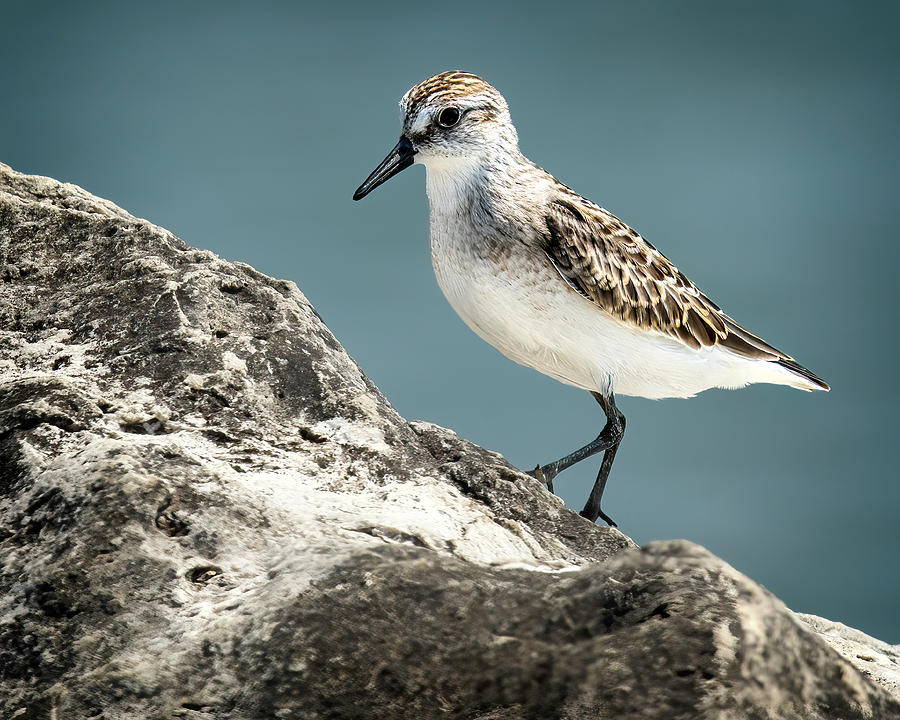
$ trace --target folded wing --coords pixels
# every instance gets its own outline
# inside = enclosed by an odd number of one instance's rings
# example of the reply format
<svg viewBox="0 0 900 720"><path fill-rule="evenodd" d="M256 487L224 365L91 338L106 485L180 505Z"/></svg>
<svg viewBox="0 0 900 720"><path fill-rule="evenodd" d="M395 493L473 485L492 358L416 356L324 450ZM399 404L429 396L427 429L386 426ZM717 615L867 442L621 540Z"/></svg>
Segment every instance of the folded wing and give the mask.
<svg viewBox="0 0 900 720"><path fill-rule="evenodd" d="M638 328L662 332L695 349L717 345L749 358L795 364L790 357L738 325L707 297L659 251L615 216L566 188L550 203L545 219L547 229L544 250L556 270L569 286L617 318Z"/></svg>

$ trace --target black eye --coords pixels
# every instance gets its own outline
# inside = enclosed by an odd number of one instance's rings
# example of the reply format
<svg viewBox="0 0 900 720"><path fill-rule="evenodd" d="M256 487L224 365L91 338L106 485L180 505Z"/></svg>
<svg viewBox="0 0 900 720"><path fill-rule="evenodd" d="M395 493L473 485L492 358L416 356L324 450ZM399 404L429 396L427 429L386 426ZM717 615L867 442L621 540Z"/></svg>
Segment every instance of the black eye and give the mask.
<svg viewBox="0 0 900 720"><path fill-rule="evenodd" d="M459 122L461 115L460 110L455 107L448 107L441 111L438 117L438 124L446 129L454 126Z"/></svg>

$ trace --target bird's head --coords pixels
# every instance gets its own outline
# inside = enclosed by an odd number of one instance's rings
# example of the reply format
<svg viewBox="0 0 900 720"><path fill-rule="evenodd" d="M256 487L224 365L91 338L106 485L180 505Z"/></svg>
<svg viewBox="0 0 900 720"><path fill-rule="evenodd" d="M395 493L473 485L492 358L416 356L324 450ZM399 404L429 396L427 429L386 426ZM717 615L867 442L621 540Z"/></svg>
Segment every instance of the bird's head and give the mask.
<svg viewBox="0 0 900 720"><path fill-rule="evenodd" d="M360 199L394 175L415 163L424 164L428 170L440 170L481 164L489 156L507 148L517 150L518 144L516 132L511 122L507 103L497 90L478 76L460 71L450 71L433 76L411 88L400 101L403 117L402 134L398 143L385 159L357 190L353 199Z"/></svg>

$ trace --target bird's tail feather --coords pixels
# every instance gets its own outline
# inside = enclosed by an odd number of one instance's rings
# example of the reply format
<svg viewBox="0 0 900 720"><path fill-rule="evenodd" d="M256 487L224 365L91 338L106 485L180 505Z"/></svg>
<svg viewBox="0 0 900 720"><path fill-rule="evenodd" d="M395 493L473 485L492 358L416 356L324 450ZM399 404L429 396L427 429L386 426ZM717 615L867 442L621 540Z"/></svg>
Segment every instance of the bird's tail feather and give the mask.
<svg viewBox="0 0 900 720"><path fill-rule="evenodd" d="M799 364L791 359L779 359L774 362L797 376L798 380L802 378L802 381L794 386L808 391L819 390L830 391L829 385L809 370Z"/></svg>

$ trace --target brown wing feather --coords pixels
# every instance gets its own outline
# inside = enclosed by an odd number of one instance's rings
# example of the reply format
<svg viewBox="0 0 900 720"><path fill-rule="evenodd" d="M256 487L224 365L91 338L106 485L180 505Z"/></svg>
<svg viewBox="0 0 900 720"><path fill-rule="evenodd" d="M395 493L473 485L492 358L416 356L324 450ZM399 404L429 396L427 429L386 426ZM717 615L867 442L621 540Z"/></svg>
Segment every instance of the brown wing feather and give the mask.
<svg viewBox="0 0 900 720"><path fill-rule="evenodd" d="M743 356L768 360L791 360L788 356L739 326L705 295L659 251L616 217L566 188L551 204L545 218L547 229L545 251L557 271L569 286L619 319L642 328L663 332L695 349L719 345Z"/></svg>

